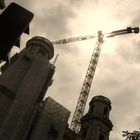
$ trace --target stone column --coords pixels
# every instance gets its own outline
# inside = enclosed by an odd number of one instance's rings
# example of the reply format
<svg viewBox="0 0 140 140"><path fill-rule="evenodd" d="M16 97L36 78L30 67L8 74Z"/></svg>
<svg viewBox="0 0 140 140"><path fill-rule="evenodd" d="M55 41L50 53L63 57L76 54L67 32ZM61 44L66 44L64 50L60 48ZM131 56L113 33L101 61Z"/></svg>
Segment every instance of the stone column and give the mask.
<svg viewBox="0 0 140 140"><path fill-rule="evenodd" d="M44 88L46 82L50 83L51 82L46 80L48 79L51 80L49 76L50 69L54 69L52 64L50 64L49 60L53 57L54 53L53 45L46 39L42 37L35 37L33 38L27 42L27 46L23 53L19 59L21 61L21 65L25 65L25 63L22 63L22 60L25 60L29 62L28 69L27 68L25 73L23 70L24 75L18 84L20 86L17 88L17 92L16 95L8 112L0 130L0 140L21 140L24 134L26 128L34 110L35 105L39 102L40 95ZM18 69L18 63L15 62L13 68L13 73L10 75L16 75L16 73L14 73L14 68ZM11 76L12 79L15 76ZM10 72L10 68L9 66L9 70Z"/></svg>

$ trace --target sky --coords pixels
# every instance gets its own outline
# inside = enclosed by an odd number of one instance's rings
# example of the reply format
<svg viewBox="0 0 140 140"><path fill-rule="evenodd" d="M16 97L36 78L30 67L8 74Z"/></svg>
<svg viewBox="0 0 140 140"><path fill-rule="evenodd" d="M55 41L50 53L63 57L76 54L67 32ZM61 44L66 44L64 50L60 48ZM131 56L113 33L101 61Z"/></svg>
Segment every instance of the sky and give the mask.
<svg viewBox="0 0 140 140"><path fill-rule="evenodd" d="M34 18L30 25L30 36L22 35L21 45L21 49L25 47L26 41L33 37L39 35L47 38L51 41L76 36L96 34L98 30L102 30L104 33L125 28L129 26L135 27L140 25L140 0L122 0L124 1L116 0L56 0L35 0L12 0L15 2L34 13ZM102 95L108 97L112 103L112 109L110 114L110 118L114 126L110 134L110 140L122 140L122 130L138 130L140 127L140 87L140 41L140 34L131 34L114 37L116 38L104 39L104 42L94 78L88 101L89 102L94 95ZM71 111L71 115L70 120L71 120L80 92L90 59L96 40L91 40L73 43L64 45L54 46L55 50L55 55L59 52L59 57L56 63L56 72L55 72L53 85L49 89L46 95L51 97ZM5 0L7 7L12 1L10 0ZM85 112L88 110L88 102ZM13 52L17 51L13 48Z"/></svg>

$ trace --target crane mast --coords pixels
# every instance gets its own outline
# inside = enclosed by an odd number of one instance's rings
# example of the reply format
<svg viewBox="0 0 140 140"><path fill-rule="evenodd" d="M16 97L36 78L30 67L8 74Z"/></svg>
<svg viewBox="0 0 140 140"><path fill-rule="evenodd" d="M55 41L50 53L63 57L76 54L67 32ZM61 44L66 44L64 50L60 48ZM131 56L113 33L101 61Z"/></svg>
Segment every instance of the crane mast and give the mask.
<svg viewBox="0 0 140 140"><path fill-rule="evenodd" d="M101 31L98 31L98 38L94 49L91 57L89 65L87 71L82 87L78 101L76 107L73 118L71 124L70 128L77 133L79 131L80 127L80 119L83 115L85 108L89 93L92 83L95 72L99 57L101 51L101 47L103 42L103 35Z"/></svg>
<svg viewBox="0 0 140 140"><path fill-rule="evenodd" d="M69 38L67 39L63 39L51 42L55 45L65 44L73 42L81 41L95 38L96 36L97 38L97 40L96 45L93 51L91 58L86 75L84 80L80 94L76 107L72 120L71 124L70 126L71 130L76 131L74 132L78 133L80 129L80 120L84 113L85 108L88 97L92 83L94 76L96 68L99 58L101 50L101 49L103 42L103 38L104 36L108 38L113 37L120 35L128 34L133 33L139 33L139 27L133 27L135 28L127 27L126 29L118 30L108 33L102 34L102 31L98 31L98 35L97 36L93 35L89 35L76 37Z"/></svg>

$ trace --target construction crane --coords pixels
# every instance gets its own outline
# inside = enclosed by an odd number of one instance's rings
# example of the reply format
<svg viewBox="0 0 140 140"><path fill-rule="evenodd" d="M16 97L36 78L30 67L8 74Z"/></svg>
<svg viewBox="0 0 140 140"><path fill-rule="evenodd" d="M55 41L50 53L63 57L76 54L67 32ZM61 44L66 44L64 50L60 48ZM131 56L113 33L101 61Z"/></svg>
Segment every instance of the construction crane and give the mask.
<svg viewBox="0 0 140 140"><path fill-rule="evenodd" d="M56 45L69 43L79 41L91 39L97 37L96 45L93 51L91 58L84 81L82 87L78 101L76 107L72 120L70 127L72 131L76 131L74 132L78 133L80 129L80 120L84 113L85 108L88 97L92 83L96 69L96 68L99 58L101 50L101 47L104 41L103 42L103 38L104 36L108 38L113 37L120 35L132 33L139 33L139 27L131 28L132 27L127 27L126 29L114 31L109 33L103 34L102 35L102 31L98 31L98 35L91 35L76 37L65 39L59 40L52 42L52 43Z"/></svg>

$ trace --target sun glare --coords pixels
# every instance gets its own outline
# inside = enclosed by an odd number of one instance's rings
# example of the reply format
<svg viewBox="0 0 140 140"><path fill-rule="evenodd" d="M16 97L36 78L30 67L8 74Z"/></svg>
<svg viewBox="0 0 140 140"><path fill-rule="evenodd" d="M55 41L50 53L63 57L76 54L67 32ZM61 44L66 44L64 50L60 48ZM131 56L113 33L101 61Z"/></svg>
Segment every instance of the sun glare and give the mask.
<svg viewBox="0 0 140 140"><path fill-rule="evenodd" d="M72 32L72 36L88 35L93 34L97 35L98 30L102 30L103 33L107 33L112 31L120 29L120 28L122 24L115 20L111 12L104 7L97 7L93 9L89 5L87 9L85 8L86 6L76 11L77 15L77 16L74 20L70 22L69 26L70 26L72 30L73 28ZM103 51L104 52L109 53L113 53L113 51L116 45L115 44L116 40L115 42L114 39L106 40L104 37L105 42L103 46L104 46ZM92 40L88 40L90 41L86 41L87 48L89 45L95 46ZM79 43L80 45L81 47L82 45L83 43L85 45L84 41ZM86 47L83 47L82 48L86 49Z"/></svg>

